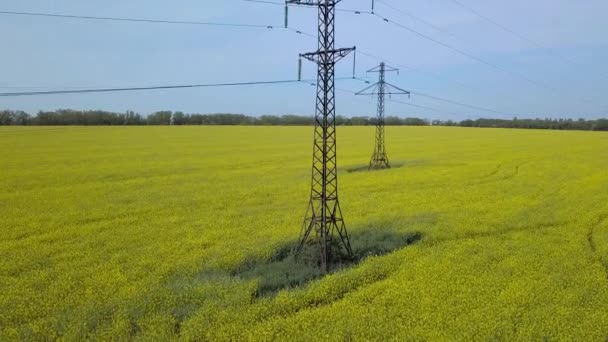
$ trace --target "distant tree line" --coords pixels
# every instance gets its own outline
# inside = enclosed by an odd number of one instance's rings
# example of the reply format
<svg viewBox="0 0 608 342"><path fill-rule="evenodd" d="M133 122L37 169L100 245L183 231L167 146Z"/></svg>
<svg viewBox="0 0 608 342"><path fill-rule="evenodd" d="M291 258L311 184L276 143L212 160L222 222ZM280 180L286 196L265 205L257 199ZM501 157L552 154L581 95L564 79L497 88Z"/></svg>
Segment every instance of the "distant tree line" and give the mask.
<svg viewBox="0 0 608 342"><path fill-rule="evenodd" d="M182 112L162 111L156 112L146 116L130 111L123 113L117 113L102 111L83 111L63 109L54 111L40 111L35 116L22 111L12 111L8 110L0 111L0 125L127 125L255 125L278 126L306 126L314 124L314 119L310 116L287 115L279 116L264 115L257 117L238 114L219 113L215 114L187 114ZM376 117L352 117L336 116L337 125L362 126L376 124ZM394 116L390 116L385 119L387 125L405 125L420 126L429 125L428 121L417 118L401 118Z"/></svg>
<svg viewBox="0 0 608 342"><path fill-rule="evenodd" d="M123 113L117 113L97 110L89 111L82 111L66 109L62 109L54 111L40 111L35 115L31 115L23 111L16 111L6 110L0 111L0 125L145 125L243 125L278 126L308 126L314 123L312 116L289 115L277 116L265 115L257 117L240 114L219 113L215 114L187 114L182 112L162 111L156 112L146 116L130 111ZM430 121L418 118L402 118L395 116L389 116L384 119L387 126L425 126L429 125L471 127L537 129L608 131L608 119L584 120L539 118L533 119L521 119L515 118L511 120L499 119L484 119L457 121L442 121L438 120ZM362 116L354 117L336 116L336 124L343 126L362 126L375 125L377 121L375 117Z"/></svg>
<svg viewBox="0 0 608 342"><path fill-rule="evenodd" d="M608 119L586 120L581 118L576 120L570 119L553 119L547 118L543 119L539 118L533 119L521 119L515 118L511 120L501 119L482 119L473 120L466 120L458 122L454 121L432 121L433 125L469 127L494 128L507 128L530 129L572 130L608 131Z"/></svg>

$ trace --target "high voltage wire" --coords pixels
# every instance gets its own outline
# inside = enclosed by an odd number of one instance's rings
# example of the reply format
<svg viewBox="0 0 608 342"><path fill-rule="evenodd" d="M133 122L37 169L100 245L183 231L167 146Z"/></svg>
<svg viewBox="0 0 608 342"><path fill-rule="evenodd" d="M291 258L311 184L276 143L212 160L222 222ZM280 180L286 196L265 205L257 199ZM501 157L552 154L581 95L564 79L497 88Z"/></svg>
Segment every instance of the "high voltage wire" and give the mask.
<svg viewBox="0 0 608 342"><path fill-rule="evenodd" d="M242 24L234 23L209 22L191 21L166 20L111 17L88 16L80 15L56 14L49 13L27 12L0 11L0 14L6 14L30 16L47 17L59 18L78 19L131 22L146 23L173 24L188 25L222 26L250 28L271 29L286 29L295 33L309 37L316 38L313 34L308 33L304 31L289 27L285 28L281 26L273 25ZM285 5L283 3L261 0L241 0L247 2L252 2L279 5ZM402 65L399 66L420 72L429 74L433 73L423 71L419 69ZM371 12L343 9L348 12L355 13L371 14ZM371 55L364 52L358 51L362 54ZM459 82L453 81L465 86L470 87Z"/></svg>
<svg viewBox="0 0 608 342"><path fill-rule="evenodd" d="M486 108L474 105L470 105L457 101L443 98L414 91L410 91L411 94L413 94L435 100L452 104L470 108L472 109L481 110L494 113L505 116L512 116L511 114L488 108ZM361 51L357 51L362 55L366 55L371 58L376 58L388 62L392 64L414 70L416 70L390 61L378 56ZM416 107L438 111L444 111L432 108L428 108L423 106L416 105L409 103L402 103ZM361 81L367 82L367 80L360 78L356 78ZM396 100L391 100L394 102L401 103ZM460 114L450 113L451 114L459 115ZM464 86L468 86L466 84L462 84ZM459 83L459 82L451 80L454 82Z"/></svg>
<svg viewBox="0 0 608 342"><path fill-rule="evenodd" d="M413 95L415 95L431 99L438 101L444 102L472 109L484 111L493 113L508 116L513 115L500 111L489 108L482 107L468 104L461 102L440 97L419 92L409 91ZM366 82L364 79L356 78L361 81Z"/></svg>
<svg viewBox="0 0 608 342"><path fill-rule="evenodd" d="M465 51L433 38L409 27L379 14L380 13L357 10L344 10L357 14L368 14L381 19L385 22L390 23L421 37L427 40L431 41L477 62L509 75L515 78L519 78L534 85L559 94L563 91L544 83L530 78L518 72L513 71L492 63ZM455 80L449 79L427 71L397 63L391 62L386 58L375 56L372 54L359 50L358 52L369 57L381 59L401 67L430 75L436 78L440 78L470 89L477 90L476 87ZM456 38L459 38L448 32L420 18L402 10L382 0L375 0L396 11L400 12L416 19L440 31L445 32ZM241 0L248 2L258 2L276 5L284 5L284 3L262 0ZM581 103L590 101L587 99L578 99ZM307 36L314 37L312 34L306 34ZM296 32L302 34L301 30Z"/></svg>
<svg viewBox="0 0 608 342"><path fill-rule="evenodd" d="M470 12L476 16L488 22L506 32L537 47L544 48L540 44L529 38L523 35L518 33L511 29L497 22L475 10L472 8L457 0L449 0L451 1L459 6L464 9Z"/></svg>
<svg viewBox="0 0 608 342"><path fill-rule="evenodd" d="M559 59L572 65L578 65L579 63L573 60L553 51L534 40L524 35L519 33L512 29L506 26L501 24L494 20L482 14L471 7L466 5L460 1L456 0L449 0L466 10L504 31L514 36L519 39L524 41L533 46L544 50L548 53ZM608 75L604 73L599 73L605 77L608 77Z"/></svg>
<svg viewBox="0 0 608 342"><path fill-rule="evenodd" d="M165 20L116 17L106 17L82 15L56 14L52 13L30 12L0 11L0 14L57 18L72 19L130 22L143 23L174 24L187 25L221 26L228 27L254 28L257 29L286 29L292 32L309 37L314 38L315 36L300 30L289 27L285 28L283 26L273 25L242 24L234 23L211 22L191 21ZM401 67L430 75L436 78L440 78L468 88L473 89L474 87L455 80L451 80L433 73L416 68L396 63L392 63ZM262 0L242 0L240 1L278 5L285 5L284 3ZM371 12L352 10L345 11L358 14L372 14ZM365 52L359 51L362 55L372 55ZM391 62L388 59L380 58L382 59Z"/></svg>
<svg viewBox="0 0 608 342"><path fill-rule="evenodd" d="M314 35L290 27L286 28L281 26L212 22L190 21L162 20L129 18L88 16L60 14L29 12L0 11L0 14L32 16L79 19L119 21L147 23L202 25L268 29L286 29L294 33L314 38ZM369 14L381 19L385 22L390 23L419 36L493 68L512 75L516 75L529 82L548 89L558 91L541 83L488 62L480 58L435 39L410 28L398 22L372 12L347 9L341 9L347 12L358 14ZM19 96L65 94L143 90L187 88L255 84L255 83L196 85L149 87L93 89L31 92L0 93L0 96ZM475 89L472 86L426 71L400 64L364 51L358 50L360 54L373 58L381 59L401 67L423 73L455 83L468 88ZM417 95L474 109L487 111L503 115L510 115L496 110L466 104L421 93L417 93ZM247 2L261 3L284 6L284 3L264 0L240 0ZM256 83L259 84L278 83L274 81ZM279 81L279 83L296 82L294 81ZM389 7L388 3L378 0ZM392 6L393 9L398 10L396 7Z"/></svg>
<svg viewBox="0 0 608 342"><path fill-rule="evenodd" d="M255 82L233 83L209 84L182 85L172 86L137 87L127 88L108 88L86 89L69 89L42 91L14 92L8 92L0 93L0 97L36 96L43 95L75 94L96 93L101 93L150 90L175 89L209 87L270 84L298 82L294 80L289 80L285 81L271 81ZM26 15L43 16L63 18L71 18L84 19L138 22L172 24L197 24L201 25L212 24L218 24L224 26L236 26L262 28L273 28L272 26L237 24L191 22L168 20L135 19L131 18L102 17L84 16L78 16L59 14L38 13L26 12L14 12L0 11L0 14L11 14ZM291 28L286 28L292 32L310 37L314 37L314 35L298 30ZM363 55L373 58L377 58L388 61L384 58L379 57L364 51L358 51ZM436 100L443 100L452 104L463 105L459 102L433 97ZM397 65L406 68L414 70L414 68L394 63ZM425 107L408 103L406 104L416 107L423 108ZM271 3L263 0L250 1L257 2ZM483 107L469 106L467 107L478 109ZM419 93L419 96L432 97ZM492 112L499 112L492 110L486 110ZM246 2L251 0L242 0Z"/></svg>
<svg viewBox="0 0 608 342"><path fill-rule="evenodd" d="M247 24L233 23L215 22L193 21L183 21L169 20L153 19L131 18L114 17L92 16L60 14L49 13L27 12L4 11L0 11L0 14L11 15L45 17L79 19L91 20L108 21L135 22L144 23L176 24L185 25L219 26L232 27L254 28L267 29L273 29L275 25Z"/></svg>
<svg viewBox="0 0 608 342"><path fill-rule="evenodd" d="M294 83L311 82L311 80L275 80L273 81L257 81L245 82L223 83L198 84L180 85L172 85L141 87L109 88L86 89L72 90L59 90L43 91L21 92L16 92L0 93L0 97L34 96L41 95L77 94L94 93L106 93L115 92L136 91L151 90L174 89L194 88L215 87L243 86L254 85L264 85L281 84Z"/></svg>
<svg viewBox="0 0 608 342"><path fill-rule="evenodd" d="M358 48L356 53L365 56L371 59L377 60L384 61L399 67L430 76L434 78L450 82L460 86L466 88L473 90L479 90L478 87L445 77L439 74L428 71L415 67L402 64L391 60L381 56L379 56ZM316 39L317 37L312 34L299 30L288 28L288 29L305 36ZM240 0L242 1L253 2L257 2L264 1L261 3L268 3L267 1L261 0Z"/></svg>
<svg viewBox="0 0 608 342"><path fill-rule="evenodd" d="M376 12L363 11L357 10L345 10L348 12L352 12L356 14L369 14L381 19L385 22L390 23L432 42L478 62L516 78L519 78L539 87L555 92L561 92L561 90L541 82L528 77L518 72L513 71L492 63L465 51L433 38L396 21L388 18ZM409 16L426 24L440 31L445 32L456 38L459 38L441 28L427 21L402 10L382 0L375 0L378 2L393 10ZM243 0L241 1L260 2L285 5L283 3L260 0ZM395 63L394 64L409 69L421 72L420 70ZM468 88L472 88L472 87L463 83L452 80L450 81L459 83ZM428 72L423 72L434 76L434 78L438 76ZM587 99L580 99L581 102L587 102ZM359 51L359 52L364 55L367 53Z"/></svg>
<svg viewBox="0 0 608 342"><path fill-rule="evenodd" d="M154 19L131 18L111 17L59 14L32 12L0 11L0 14L30 16L62 18L113 21L151 23L193 25L216 26L249 28L270 29L278 28L285 29L284 27L275 25L247 24L215 22L191 21L166 20ZM418 36L442 46L464 56L490 67L505 73L522 79L537 86L553 91L560 92L559 90L540 82L527 77L523 74L506 69L490 62L431 37L404 25L396 21L383 16L378 13L348 9L339 9L341 10L357 14L370 14L379 18L385 22L390 23ZM241 1L279 5L285 5L284 3L264 0L243 0ZM313 35L297 29L287 28L289 30L298 34L313 37ZM396 11L405 12L381 0L377 0ZM500 27L514 34L518 34L513 31L496 23ZM410 67L399 65L399 66L422 72L421 70ZM522 36L519 37L537 45L538 44ZM469 8L455 0L450 0L459 3L462 7ZM492 22L492 20L479 14L482 17ZM457 82L469 88L470 86ZM432 73L423 72L435 76ZM428 25L433 25L425 21ZM476 13L473 9L469 9Z"/></svg>
<svg viewBox="0 0 608 342"><path fill-rule="evenodd" d="M439 97L415 92L410 92L419 96L453 104L455 104L477 110L489 111L502 116L512 118L512 117L533 118L535 116L527 115L520 115L510 114L502 112L487 108L479 107L474 105L470 105L455 101ZM388 101L412 107L429 110L444 114L448 114L453 116L462 117L467 116L463 114L436 108L398 100L392 99L388 99ZM357 94L354 92L349 90L336 88L338 90L352 94Z"/></svg>
<svg viewBox="0 0 608 342"><path fill-rule="evenodd" d="M519 78L539 87L549 90L552 92L561 94L563 91L547 84L530 78L519 72L513 71L487 61L463 50L459 49L441 41L424 34L398 22L383 16L376 12L372 14L383 21L397 26L409 32L455 52L478 62L514 77ZM577 100L582 103L586 103L592 100L585 98L578 98ZM523 35L520 39L526 39ZM517 34L513 31L512 33ZM505 29L509 29L505 27ZM539 44L535 43L539 46Z"/></svg>
<svg viewBox="0 0 608 342"><path fill-rule="evenodd" d="M262 81L239 82L227 83L192 84L186 85L168 85L158 86L138 87L106 88L84 89L66 89L66 88L58 90L39 91L17 92L6 92L0 93L0 97L11 97L26 96L49 95L72 94L101 93L153 90L174 89L196 88L217 87L242 86L257 85L268 85L279 84L298 83L316 85L316 80L309 79L307 80L284 80ZM335 80L342 80L353 79L353 77L336 77Z"/></svg>
<svg viewBox="0 0 608 342"><path fill-rule="evenodd" d="M0 14L9 15L44 17L71 19L81 19L88 20L111 21L144 23L165 24L190 25L207 26L232 27L255 29L263 29L272 30L276 29L281 30L288 30L298 34L313 37L315 36L293 28L288 28L278 25L246 24L233 23L215 22L189 21L167 20L117 17L110 17L90 16L80 15L58 14L49 13L27 12L0 11ZM254 1L256 2L260 2L264 0Z"/></svg>
<svg viewBox="0 0 608 342"><path fill-rule="evenodd" d="M387 62L396 66L400 67L431 76L435 78L453 83L466 88L474 90L479 90L473 86L456 80L450 79L435 73L428 71L423 70L415 67L409 66L395 62L381 56L375 55L368 52L357 49L357 53L358 53L367 57Z"/></svg>
<svg viewBox="0 0 608 342"><path fill-rule="evenodd" d="M274 2L276 1L260 0L240 0L246 2L262 3L267 4L279 5L283 5L286 3Z"/></svg>
<svg viewBox="0 0 608 342"><path fill-rule="evenodd" d="M433 38L398 22L383 16L377 13L374 14L374 15L385 22L390 23L422 38L430 41L443 47L453 51L468 58L495 69L507 74L520 78L530 83L546 89L553 90L557 90L542 83L529 78L519 73L515 72L509 70L487 61L481 58L467 52L454 47L448 44Z"/></svg>
<svg viewBox="0 0 608 342"><path fill-rule="evenodd" d="M401 101L397 100L389 99L388 101L397 103L413 107L429 110L435 111L441 113L448 114L456 116L464 116L461 114L457 113L443 110L431 107L415 104ZM356 96L356 92L350 90L338 88L335 89L337 90L348 93Z"/></svg>
<svg viewBox="0 0 608 342"><path fill-rule="evenodd" d="M399 100L389 99L389 102L392 102L401 104L413 107L418 108L429 110L437 112L444 114L449 114L455 116L461 117L464 115L457 113L453 112L439 109L431 107L415 104L402 101Z"/></svg>
<svg viewBox="0 0 608 342"><path fill-rule="evenodd" d="M413 91L410 91L411 94L436 100L460 106L466 107L472 109L495 113L496 114L508 116L512 116L512 114L507 114L507 113L491 109L463 103L461 102L443 98L435 96L417 92Z"/></svg>
<svg viewBox="0 0 608 342"><path fill-rule="evenodd" d="M109 17L78 15L60 14L33 12L0 11L0 14L57 18L72 19L98 20L109 21L117 21L143 23L173 24L188 25L223 26L234 27L268 29L285 29L298 34L312 38L316 38L316 36L301 30L289 27L285 28L277 25L265 25L245 24L231 23L209 22L189 21L167 20L148 19ZM401 67L430 75L434 77L445 79L466 87L471 88L471 86L452 80L445 78L427 71L397 63L390 62ZM265 4L280 5L284 6L286 4L279 2L261 0L240 0L246 2L261 3ZM356 13L371 14L371 12L352 10L346 10L347 12ZM371 56L371 54L358 50L360 54ZM380 59L391 62L388 59L377 57L371 57ZM4 88L12 88L10 87L1 87Z"/></svg>
<svg viewBox="0 0 608 342"><path fill-rule="evenodd" d="M376 56L372 54L359 49L357 52L368 57L380 59L400 67L415 71L421 73L429 75L435 78L442 79L467 88L477 90L476 87L454 80L444 77L434 73L417 68L393 62L385 58ZM400 12L424 23L442 32L448 32L425 20L397 8L382 0L375 0L394 10ZM285 2L281 2L266 0L239 0L246 2L258 3L276 5L285 6ZM343 10L343 11L356 14L364 14L375 15L375 13L368 11L348 9L337 9L337 11ZM299 33L311 37L316 38L314 35L301 32L303 31L295 30ZM303 6L306 8L311 8L307 6Z"/></svg>
<svg viewBox="0 0 608 342"><path fill-rule="evenodd" d="M380 15L378 13L366 11L345 9L344 11L359 14L369 14L381 19L385 22L391 23L399 27L442 46L483 64L514 77L519 78L537 86L556 92L561 92L560 90L543 83L527 77L521 73L512 71L487 61L483 59L426 35L400 23ZM505 116L513 116L511 114L487 108L467 104L422 93L412 92L412 94L469 108L473 109L486 111ZM425 20L397 8L382 0L375 0L396 11L411 17L428 25L439 31L446 33L458 39L459 38L439 27L430 23ZM424 73L456 83L468 88L474 88L472 86L425 71L397 63L391 62L391 63L404 68ZM243 0L241 1L267 3L277 5L284 5L284 3L262 0ZM357 51L361 54L373 58L384 60L390 62L389 60L360 50ZM408 103L403 104L412 105L416 107L439 111L443 111L428 107L420 106ZM586 99L580 99L581 102L586 102ZM310 33L306 35L313 37ZM400 102L396 100L392 102Z"/></svg>
<svg viewBox="0 0 608 342"><path fill-rule="evenodd" d="M258 3L276 5L281 6L285 6L286 4L285 2L281 2L266 0L240 0L246 2ZM363 13L370 14L372 13L368 11L364 11L353 9L339 8L335 8L336 11L354 13L359 14ZM305 8L313 8L309 6L298 5L300 4L288 4L288 6L291 6Z"/></svg>
<svg viewBox="0 0 608 342"><path fill-rule="evenodd" d="M381 0L375 0L376 2L381 4L393 10L411 18L418 21L423 23L428 26L438 31L453 37L459 40L461 39L447 30L436 25L407 11L401 9L385 1Z"/></svg>

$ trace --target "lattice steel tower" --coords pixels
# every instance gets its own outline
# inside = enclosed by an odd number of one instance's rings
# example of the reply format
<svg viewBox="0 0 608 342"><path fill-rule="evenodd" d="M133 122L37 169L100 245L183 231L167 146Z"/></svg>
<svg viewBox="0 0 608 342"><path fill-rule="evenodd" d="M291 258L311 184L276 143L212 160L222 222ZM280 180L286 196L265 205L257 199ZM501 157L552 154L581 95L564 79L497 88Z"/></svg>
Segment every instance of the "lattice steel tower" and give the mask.
<svg viewBox="0 0 608 342"><path fill-rule="evenodd" d="M338 61L353 51L356 47L336 49L334 36L335 30L335 6L342 0L287 0L286 5L292 4L318 7L318 51L301 54L300 57L316 63L318 67L317 82L316 110L314 125L314 132L311 194L307 212L302 227L298 243L295 250L295 256L298 257L309 241L313 241L311 234L315 234L320 253L320 266L323 272L327 272L332 257L338 250L343 248L348 255L353 256L348 235L338 199L338 178L336 149L335 104L335 66ZM287 6L285 23L287 27ZM335 237L340 239L334 242Z"/></svg>
<svg viewBox="0 0 608 342"><path fill-rule="evenodd" d="M385 95L403 94L410 95L409 92L390 84L385 81L385 72L398 72L399 70L386 65L383 62L378 66L367 71L370 72L379 72L379 81L355 94L358 95L378 95L375 143L375 147L370 161L369 168L372 169L379 169L390 168L390 163L386 152L385 143ZM367 92L371 89L374 89L370 92Z"/></svg>

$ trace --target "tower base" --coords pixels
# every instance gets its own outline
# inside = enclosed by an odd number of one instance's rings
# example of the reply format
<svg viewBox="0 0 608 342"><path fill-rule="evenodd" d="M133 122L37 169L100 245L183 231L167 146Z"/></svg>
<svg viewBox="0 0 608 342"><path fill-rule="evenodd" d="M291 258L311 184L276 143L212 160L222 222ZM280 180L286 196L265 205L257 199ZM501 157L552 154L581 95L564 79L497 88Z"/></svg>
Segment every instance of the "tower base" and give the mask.
<svg viewBox="0 0 608 342"><path fill-rule="evenodd" d="M369 168L370 170L377 169L386 169L390 168L390 165L388 157L384 154L374 154L371 159L370 162Z"/></svg>

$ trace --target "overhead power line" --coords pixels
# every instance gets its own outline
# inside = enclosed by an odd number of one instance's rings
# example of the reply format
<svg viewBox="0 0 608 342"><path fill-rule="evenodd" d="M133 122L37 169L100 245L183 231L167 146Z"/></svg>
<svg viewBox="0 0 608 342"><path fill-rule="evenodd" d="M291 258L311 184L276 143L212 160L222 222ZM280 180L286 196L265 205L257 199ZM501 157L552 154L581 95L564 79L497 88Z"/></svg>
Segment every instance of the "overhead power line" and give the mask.
<svg viewBox="0 0 608 342"><path fill-rule="evenodd" d="M264 25L214 22L192 21L166 20L114 17L107 17L48 13L30 12L0 11L0 14L60 18L71 19L103 20L148 23L222 26L258 29L270 29L287 30L294 33L312 38L316 37L315 35L296 29L289 27L286 28L280 25ZM529 82L556 92L560 91L544 84L508 70L488 62L467 52L458 49L388 18L381 16L380 14L357 10L343 9L347 12L358 14L369 14L381 19L385 22L390 23L419 36L493 68L520 78L524 79ZM445 80L473 90L478 90L478 88L446 77L445 76L395 62L385 58L364 51L358 50L360 54L368 57L382 60L403 68L429 75L435 78ZM55 93L55 91L41 92L0 93L0 96L21 96L51 94ZM263 0L240 0L242 1L285 6L284 2L279 2ZM468 106L474 109L485 110L499 114L508 115L504 113L486 108L473 106ZM465 105L451 100L435 98L437 100L444 100L453 104L461 105ZM103 88L101 92L122 91L122 88L115 90ZM131 90L141 90L152 89L155 87L141 87L144 89L131 89L127 88L123 91ZM69 93L86 93L86 90L70 90ZM386 2L382 0L376 0L386 5L391 6ZM427 94L418 94L418 96L424 96ZM399 9L392 6L395 11ZM158 88L161 89L172 89L170 88ZM178 89L183 86L177 86Z"/></svg>
<svg viewBox="0 0 608 342"><path fill-rule="evenodd" d="M511 29L497 22L475 10L472 8L457 0L449 0L451 1L459 6L464 9L470 12L476 16L488 22L506 32L512 35L537 47L544 48L540 44L529 38L523 35L518 33Z"/></svg>
<svg viewBox="0 0 608 342"><path fill-rule="evenodd" d="M136 91L151 90L174 89L194 88L215 87L245 86L252 85L261 85L284 84L292 83L313 82L310 80L305 80L301 81L297 80L275 80L273 81L257 81L245 82L223 83L196 84L182 85L168 85L158 86L136 87L114 88L81 89L77 90L73 90L65 89L61 90L43 91L21 92L16 92L0 93L0 97L34 96L41 95L77 94L94 93L106 93L115 92Z"/></svg>
<svg viewBox="0 0 608 342"><path fill-rule="evenodd" d="M474 90L479 90L478 88L468 84L455 80L446 77L439 74L424 70L419 68L398 63L389 59L364 51L358 49L358 53L362 55L373 59L387 62L396 66L430 76L437 79L450 82L456 85L466 88Z"/></svg>
<svg viewBox="0 0 608 342"><path fill-rule="evenodd" d="M506 116L514 116L514 115L492 109L464 103L457 101L452 100L439 97L422 93L411 91L412 94L415 95L448 103L472 109L484 111L493 113Z"/></svg>
<svg viewBox="0 0 608 342"><path fill-rule="evenodd" d="M488 61L463 50L457 48L446 43L415 30L401 23L386 17L376 12L372 12L353 10L348 11L357 14L368 14L380 19L385 22L390 23L422 38L430 41L443 47L451 50L468 58L515 78L523 80L538 87L543 88L555 94L561 94L563 91L545 83L528 77L522 73L510 70ZM477 91L479 88L438 74L413 67L397 63L388 59L360 50L358 51L361 55L382 60L403 68L411 70L453 83L461 86L467 88ZM375 0L394 10L410 16L431 26L438 30L446 31L422 19L412 15L389 4L385 1L381 0ZM577 98L578 102L585 104L593 100L586 98ZM257 2L266 0L241 0L244 1L252 1ZM503 115L508 115L510 114L500 113ZM273 4L283 4L277 2ZM314 37L313 35L307 34L309 36ZM459 38L453 35L454 38Z"/></svg>
<svg viewBox="0 0 608 342"><path fill-rule="evenodd" d="M461 117L466 115L449 111L428 106L421 105L409 102L406 102L389 98L388 101L405 105L412 107L434 111L440 113ZM427 97L432 99L446 102L456 104L456 101L449 100L438 97L419 93L411 92L413 94L417 94L418 96ZM356 95L356 92L350 90L339 88L335 89L352 95ZM459 105L479 110L483 107L469 106L464 104L458 103ZM505 116L512 117L511 115L507 114L500 114ZM492 110L488 110L491 112L500 113L500 112Z"/></svg>
<svg viewBox="0 0 608 342"><path fill-rule="evenodd" d="M390 23L422 38L430 41L441 46L480 63L514 77L522 79L530 83L547 89L554 90L554 88L520 74L509 70L487 61L481 58L436 39L429 36L391 19L387 18L377 13L373 14L385 22Z"/></svg>
<svg viewBox="0 0 608 342"><path fill-rule="evenodd" d="M217 22L194 21L181 21L173 20L151 19L135 18L113 17L95 16L75 15L48 13L30 12L0 11L0 14L9 15L30 16L59 18L80 19L90 20L109 21L134 22L145 23L173 24L188 25L220 26L231 27L256 28L265 29L271 29L275 28L275 25L250 24Z"/></svg>
<svg viewBox="0 0 608 342"><path fill-rule="evenodd" d="M409 12L399 8L385 1L381 0L375 0L376 2L381 4L393 10L413 19L422 23L438 31L448 35L459 40L461 39L455 35L447 30L432 23L428 21Z"/></svg>
<svg viewBox="0 0 608 342"><path fill-rule="evenodd" d="M266 4L279 5L283 5L286 3L282 2L284 3L274 1L262 0L240 0L246 2L261 3Z"/></svg>
<svg viewBox="0 0 608 342"><path fill-rule="evenodd" d="M409 90L407 91L413 95L427 98L460 106L465 107L476 110L484 111L493 113L506 116L513 116L512 114L489 108L468 104L458 101L444 98L419 92ZM366 82L366 80L360 78L356 78L361 81Z"/></svg>
<svg viewBox="0 0 608 342"><path fill-rule="evenodd" d="M287 30L301 35L313 37L313 35L307 33L291 27L286 28L280 25L247 24L236 23L218 22L190 21L173 20L153 19L132 18L120 17L106 17L82 15L76 15L53 13L27 12L0 11L0 14L9 15L44 17L67 19L94 20L101 21L113 21L126 22L145 23L162 24L185 25L212 26L245 28L250 29ZM264 0L254 1L259 2Z"/></svg>
<svg viewBox="0 0 608 342"><path fill-rule="evenodd" d="M420 32L398 22L383 16L376 12L372 12L353 10L348 11L357 14L368 14L381 19L385 22L393 24L418 36L435 43L482 64L504 73L514 78L518 78L537 86L555 93L562 93L562 91L552 86L528 77L521 73L510 70L490 62L465 51L457 48ZM475 91L479 90L479 87L474 86L428 71L398 63L362 50L358 50L358 53L365 56L382 60L403 68L431 76L434 78L444 80ZM459 38L440 28L422 19L391 5L385 1L381 0L375 0L396 11L410 16L438 30L449 34L458 39ZM262 0L241 0L244 1L269 3L268 1ZM503 112L491 110L488 111L503 115L510 115ZM587 103L589 99L578 98L578 102ZM487 108L478 107L473 109L478 109L487 110ZM275 2L270 3L283 5L283 3ZM453 104L462 105L455 100ZM305 34L310 37L315 37L311 34ZM296 31L301 34L304 32ZM449 99L444 102L449 102Z"/></svg>
<svg viewBox="0 0 608 342"><path fill-rule="evenodd" d="M359 49L358 48L357 53L375 59L391 63L397 66L423 74L429 75L434 78L450 82L469 89L478 90L476 87L448 78L432 72L423 70L415 67L397 63L386 58L375 55ZM444 32L448 32L422 19L404 11L394 7L384 1L376 0L388 7L398 11L415 19L433 27L438 30ZM267 4L281 6L285 6L285 2L272 1L268 0L239 0L245 2ZM343 11L355 14L375 14L370 11L336 8L336 11ZM316 39L315 35L298 30L287 28L299 34ZM310 8L306 6L302 6L305 8ZM292 4L292 6L298 6L293 4Z"/></svg>
<svg viewBox="0 0 608 342"><path fill-rule="evenodd" d="M476 10L460 1L456 0L449 0L451 1L469 12L489 23L525 42L537 48L543 49L547 53L567 63L575 66L579 64L579 63L554 51L533 39L526 36L494 20L487 16L482 14ZM608 77L608 75L604 73L599 73L605 77Z"/></svg>
<svg viewBox="0 0 608 342"><path fill-rule="evenodd" d="M439 113L452 115L455 116L461 117L465 116L465 115L453 112L435 108L416 104L411 103L398 100L390 99L389 98L389 102L392 102L401 104L417 108L419 108L434 111Z"/></svg>
<svg viewBox="0 0 608 342"><path fill-rule="evenodd" d="M287 4L284 2L273 1L267 0L242 0L240 1L256 3L268 4L273 5L284 6ZM354 9L342 8L335 8L336 11L341 12L347 12L359 14L365 13L367 14L371 14L371 12ZM295 3L291 3L287 5L290 6L305 8L312 8L306 5Z"/></svg>
<svg viewBox="0 0 608 342"><path fill-rule="evenodd" d="M541 88L548 90L556 95L562 95L564 91L542 82L530 78L519 72L513 71L492 63L465 51L461 50L441 41L424 34L398 22L385 17L377 13L373 15L385 22L390 23L424 39L428 40L480 63L488 66L511 76L528 82ZM595 101L594 99L578 97L575 99L580 103L588 104L591 101Z"/></svg>
<svg viewBox="0 0 608 342"><path fill-rule="evenodd" d="M304 36L312 38L316 38L316 36L301 30L290 27L286 28L280 25L259 25L230 23L208 22L170 20L143 19L119 17L103 17L83 15L75 15L55 13L27 12L0 11L0 14L58 18L67 19L95 20L118 21L141 23L172 24L187 25L204 25L248 28L255 29L285 30ZM414 67L394 62L388 59L373 55L364 51L359 50L358 52L371 58L380 59L403 68L431 76L431 77L448 81L463 87L476 90L473 86L454 80L442 76L438 74L427 71ZM278 2L262 0L242 0L240 1L277 5L285 6L284 2ZM371 12L352 10L348 10L348 12L359 14L371 14Z"/></svg>
<svg viewBox="0 0 608 342"><path fill-rule="evenodd" d="M83 88L81 87L63 87L63 89L54 90L38 91L10 92L0 92L0 97L12 97L25 96L48 95L73 94L100 93L121 92L132 91L156 90L171 89L199 88L214 87L223 87L238 86L261 85L285 84L294 83L300 83L312 85L316 85L316 80L310 79L304 80L285 80L263 81L238 82L228 83L189 84L187 85L168 85L158 86L136 87L122 87L83 89L74 89L77 88ZM336 77L335 80L350 80L355 79L351 76L347 77ZM45 88L43 87L28 87L31 88ZM18 87L4 87L7 88L20 88Z"/></svg>
<svg viewBox="0 0 608 342"><path fill-rule="evenodd" d="M480 89L478 87L465 83L443 76L440 74L418 68L410 65L406 65L384 57L373 54L365 50L357 49L357 54L367 57L376 61L383 61L405 69L429 76L436 79L449 82L462 87L477 91ZM299 34L312 38L316 39L317 37L315 35L288 27L287 29ZM257 2L264 1L263 3L268 3L263 0L240 0L245 1Z"/></svg>

